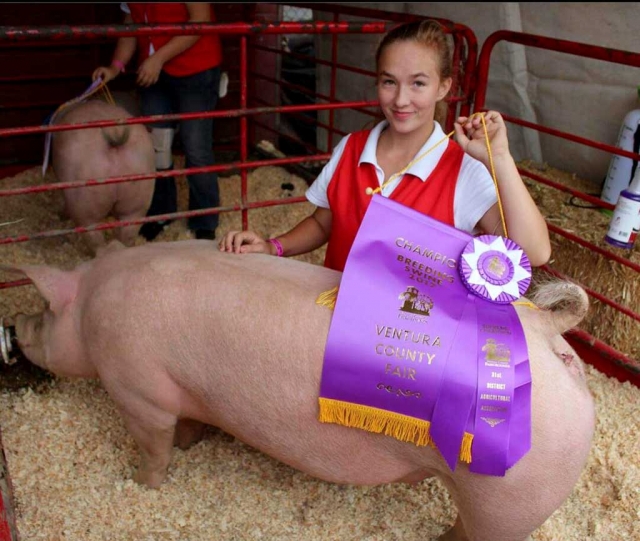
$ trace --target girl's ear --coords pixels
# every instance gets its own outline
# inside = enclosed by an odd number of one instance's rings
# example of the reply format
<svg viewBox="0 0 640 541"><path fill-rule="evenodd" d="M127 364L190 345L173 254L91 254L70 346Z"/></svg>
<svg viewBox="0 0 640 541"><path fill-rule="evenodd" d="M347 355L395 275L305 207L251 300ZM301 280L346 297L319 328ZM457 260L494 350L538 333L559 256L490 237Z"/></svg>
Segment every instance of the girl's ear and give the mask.
<svg viewBox="0 0 640 541"><path fill-rule="evenodd" d="M437 100L439 101L445 98L445 97L448 93L451 87L452 83L452 79L451 77L443 79L440 83L440 87L439 87Z"/></svg>

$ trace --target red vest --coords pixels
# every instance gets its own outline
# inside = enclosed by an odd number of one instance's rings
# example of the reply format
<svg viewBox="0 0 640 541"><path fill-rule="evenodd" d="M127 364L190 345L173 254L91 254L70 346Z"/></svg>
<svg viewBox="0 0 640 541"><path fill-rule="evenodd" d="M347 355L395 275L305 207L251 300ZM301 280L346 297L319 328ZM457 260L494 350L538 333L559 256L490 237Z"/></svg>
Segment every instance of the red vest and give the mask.
<svg viewBox="0 0 640 541"><path fill-rule="evenodd" d="M332 225L324 265L335 270L343 271L349 253L372 196L365 193L366 187L378 188L379 184L374 165L370 163L358 163L368 137L370 130L351 133L335 173L327 188L327 194L332 216ZM425 182L411 174L406 174L389 197L396 201L449 225L454 226L454 201L455 189L464 153L455 141L449 140L447 148L433 171Z"/></svg>
<svg viewBox="0 0 640 541"><path fill-rule="evenodd" d="M185 76L194 74L219 65L222 60L221 46L219 35L214 34L201 35L199 40L191 47L173 58L164 64L163 70L173 76ZM127 3L134 23L139 24L145 24L145 13L147 23L184 23L188 21L189 15L185 3ZM139 56L139 62L142 63L149 55L149 44L151 43L156 51L175 36L155 36L151 37L137 36ZM214 9L211 5L211 22L215 22Z"/></svg>

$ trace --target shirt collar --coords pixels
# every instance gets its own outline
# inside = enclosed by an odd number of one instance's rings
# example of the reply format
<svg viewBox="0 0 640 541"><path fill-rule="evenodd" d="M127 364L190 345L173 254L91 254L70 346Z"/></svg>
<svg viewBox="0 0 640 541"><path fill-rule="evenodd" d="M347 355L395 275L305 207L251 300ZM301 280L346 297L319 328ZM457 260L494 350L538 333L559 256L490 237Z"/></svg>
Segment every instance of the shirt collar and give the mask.
<svg viewBox="0 0 640 541"><path fill-rule="evenodd" d="M444 141L436 146L425 156L409 168L406 173L411 174L425 181L439 161L447 147L448 141ZM377 144L382 131L388 126L388 122L385 120L377 124L370 132L359 160L358 165L365 163L369 163L379 168L376 155ZM430 137L420 149L414 158L419 156L426 152L443 139L446 135L438 122L434 122L434 130Z"/></svg>

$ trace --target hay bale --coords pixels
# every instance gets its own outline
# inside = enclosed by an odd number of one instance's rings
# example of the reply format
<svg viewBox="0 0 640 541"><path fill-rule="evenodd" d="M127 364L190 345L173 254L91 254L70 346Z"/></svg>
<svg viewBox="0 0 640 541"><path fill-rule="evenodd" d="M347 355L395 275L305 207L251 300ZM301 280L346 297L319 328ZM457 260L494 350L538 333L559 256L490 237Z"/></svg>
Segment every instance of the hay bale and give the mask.
<svg viewBox="0 0 640 541"><path fill-rule="evenodd" d="M558 234L551 232L552 254L549 266L575 280L581 284L635 312L640 314L640 277L637 272L616 261L609 259ZM524 180L541 212L549 222L598 246L634 263L640 264L640 242L631 251L613 247L603 240L609 226L610 217L597 208L580 208L591 204L530 179L523 175ZM640 365L640 322L633 319L596 299L591 298L591 308L580 328L633 359ZM595 196L593 184L581 179L574 174L555 169L545 164L537 164L527 160L518 164L521 168L581 192ZM541 279L541 272L535 272L536 281Z"/></svg>

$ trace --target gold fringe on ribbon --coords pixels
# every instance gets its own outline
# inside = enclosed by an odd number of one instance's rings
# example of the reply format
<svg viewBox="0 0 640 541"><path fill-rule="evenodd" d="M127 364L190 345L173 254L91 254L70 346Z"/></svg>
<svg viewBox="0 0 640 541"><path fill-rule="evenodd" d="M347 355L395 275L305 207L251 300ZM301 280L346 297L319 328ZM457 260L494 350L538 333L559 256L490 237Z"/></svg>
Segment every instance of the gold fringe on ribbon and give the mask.
<svg viewBox="0 0 640 541"><path fill-rule="evenodd" d="M463 438L460 451L459 459L463 462L468 463L472 463L472 458L471 449L474 435L465 431Z"/></svg>
<svg viewBox="0 0 640 541"><path fill-rule="evenodd" d="M324 292L319 295L316 300L316 304L327 307L333 310L335 306L337 298L337 294L339 290L338 285L332 289Z"/></svg>
<svg viewBox="0 0 640 541"><path fill-rule="evenodd" d="M358 428L375 433L383 433L405 442L413 443L418 446L435 445L430 436L430 422L373 407L319 397L319 421L325 423L333 423L349 427ZM465 431L458 458L463 462L471 463L472 458L471 451L473 435Z"/></svg>

